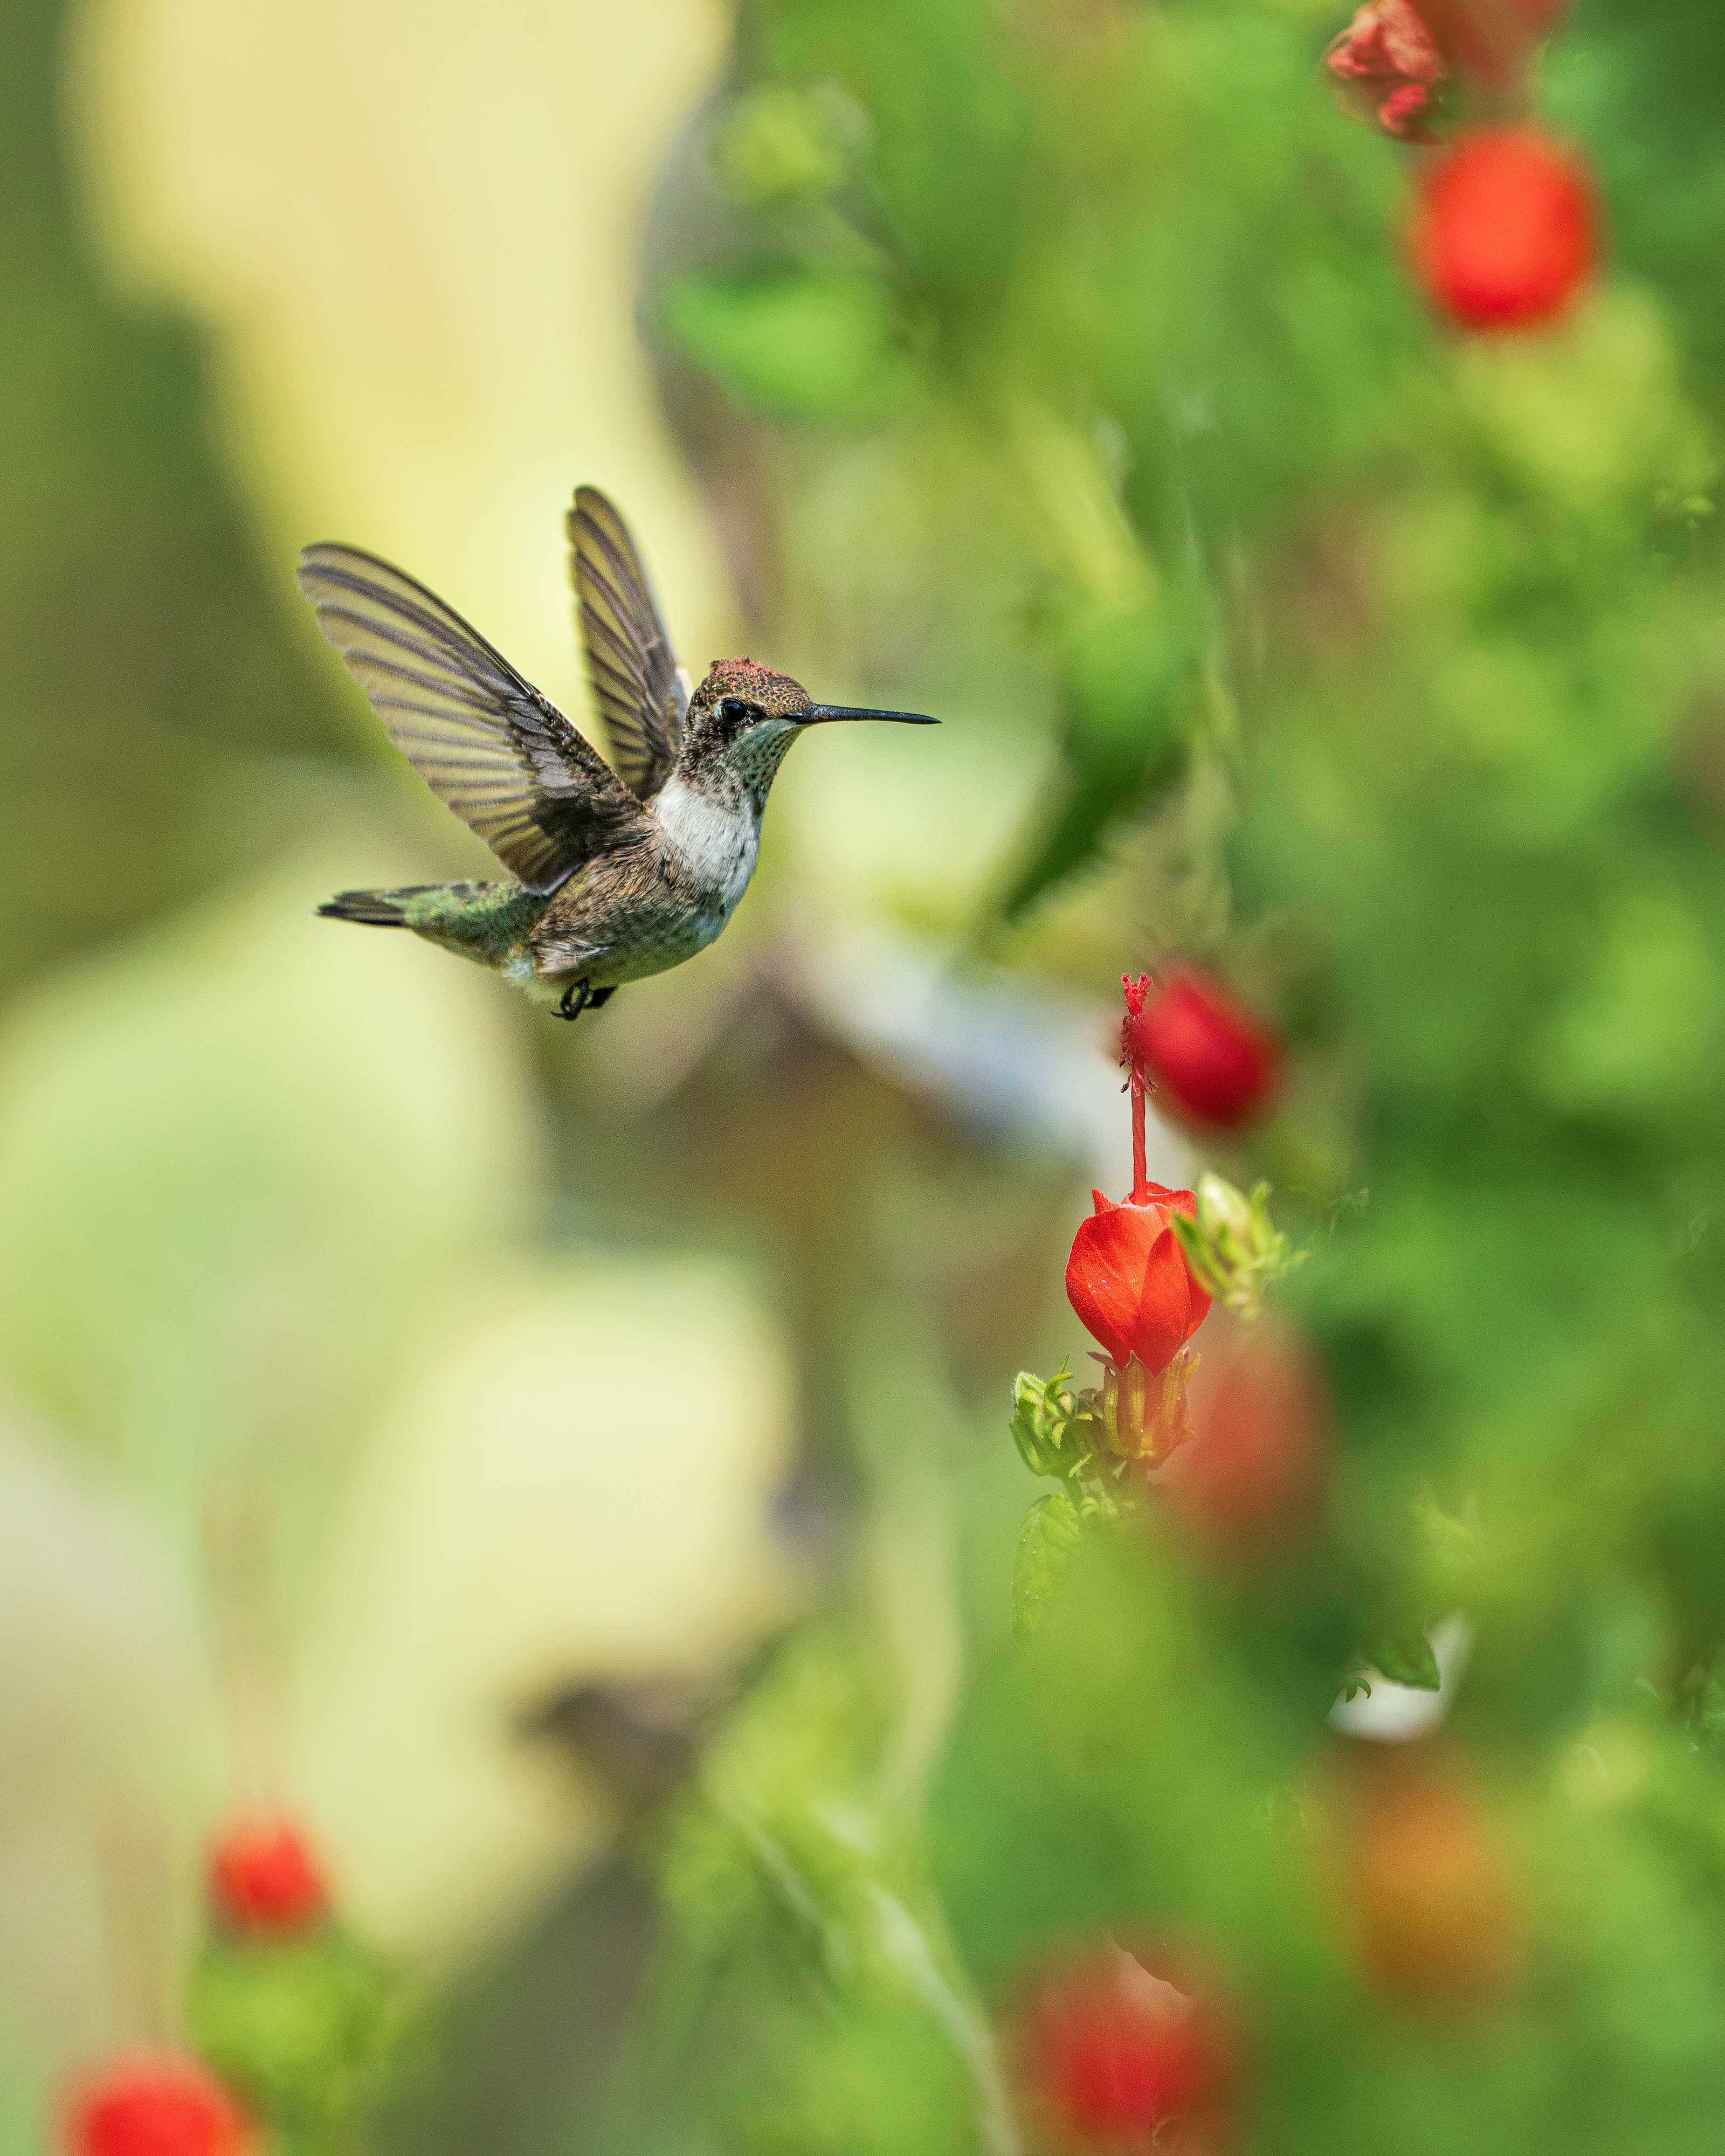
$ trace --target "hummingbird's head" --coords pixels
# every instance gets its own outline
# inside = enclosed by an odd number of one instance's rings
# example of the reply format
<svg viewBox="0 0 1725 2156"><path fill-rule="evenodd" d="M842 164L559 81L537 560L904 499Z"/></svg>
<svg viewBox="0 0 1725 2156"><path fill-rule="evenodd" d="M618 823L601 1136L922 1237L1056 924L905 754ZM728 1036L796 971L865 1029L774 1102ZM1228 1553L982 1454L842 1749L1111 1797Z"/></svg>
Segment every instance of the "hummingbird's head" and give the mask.
<svg viewBox="0 0 1725 2156"><path fill-rule="evenodd" d="M762 801L790 744L808 726L832 721L874 719L930 726L938 721L922 714L817 704L798 681L745 657L716 662L690 700L681 765L696 782L703 772L724 772Z"/></svg>

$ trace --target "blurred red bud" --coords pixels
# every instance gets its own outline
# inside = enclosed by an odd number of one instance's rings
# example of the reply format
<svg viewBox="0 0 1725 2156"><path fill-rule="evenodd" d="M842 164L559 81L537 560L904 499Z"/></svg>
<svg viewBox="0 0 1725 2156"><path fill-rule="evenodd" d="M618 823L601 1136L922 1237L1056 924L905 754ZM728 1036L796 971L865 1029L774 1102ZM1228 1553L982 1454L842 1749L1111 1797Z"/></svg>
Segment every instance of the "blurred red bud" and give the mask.
<svg viewBox="0 0 1725 2156"><path fill-rule="evenodd" d="M1219 1129L1235 1129L1259 1115L1276 1086L1280 1059L1276 1042L1218 981L1194 971L1175 973L1147 999L1141 1014L1127 1019L1124 1037L1127 1055L1140 1060L1177 1107L1192 1120Z"/></svg>
<svg viewBox="0 0 1725 2156"><path fill-rule="evenodd" d="M254 2146L244 2115L214 2077L197 2060L173 2055L141 2055L115 2062L78 2092L67 2110L65 2142L73 2156L235 2156Z"/></svg>
<svg viewBox="0 0 1725 2156"><path fill-rule="evenodd" d="M1107 2156L1197 2156L1221 2149L1230 2138L1230 2101L1235 2080L1235 2046L1219 2019L1204 2000L1153 1974L1134 1956L1106 1943L1049 1970L1030 1991L1018 2018L1017 2056L1026 2103L1055 2148L1075 2153L1107 2152Z"/></svg>
<svg viewBox="0 0 1725 2156"><path fill-rule="evenodd" d="M1169 1459L1158 1480L1170 1507L1194 1539L1220 1558L1250 1562L1271 1557L1307 1537L1317 1524L1328 1484L1330 1465L1329 1410L1322 1374L1315 1358L1296 1335L1268 1323L1248 1332L1207 1388L1201 1380L1192 1404L1192 1438Z"/></svg>
<svg viewBox="0 0 1725 2156"><path fill-rule="evenodd" d="M1434 302L1461 326L1477 331L1515 331L1550 322L1562 315L1589 281L1595 263L1597 215L1594 187L1583 166L1535 128L1508 128L1477 132L1461 140L1425 176L1409 237L1414 270Z"/></svg>
<svg viewBox="0 0 1725 2156"><path fill-rule="evenodd" d="M279 1934L301 1931L322 1920L328 1910L327 1887L306 1840L298 1830L280 1820L264 1817L237 1822L219 1838L211 1851L208 1871L208 1896L218 1914L235 1930L248 1933Z"/></svg>
<svg viewBox="0 0 1725 2156"><path fill-rule="evenodd" d="M1476 2004L1499 1994L1513 1976L1521 1958L1522 1928L1517 1895L1487 1819L1459 1769L1425 1747L1362 1748L1349 1763L1338 1857L1349 1922L1361 1960L1381 1987L1409 1999L1432 2005Z"/></svg>

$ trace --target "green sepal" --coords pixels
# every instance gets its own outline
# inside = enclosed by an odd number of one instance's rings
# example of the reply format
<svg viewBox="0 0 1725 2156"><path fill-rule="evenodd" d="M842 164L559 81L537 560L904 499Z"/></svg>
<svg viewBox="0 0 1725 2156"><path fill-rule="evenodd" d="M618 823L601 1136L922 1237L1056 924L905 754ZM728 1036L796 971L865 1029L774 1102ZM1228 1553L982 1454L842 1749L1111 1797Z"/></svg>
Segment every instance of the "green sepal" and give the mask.
<svg viewBox="0 0 1725 2156"><path fill-rule="evenodd" d="M1022 1524L1014 1560L1012 1586L1012 1624L1015 1635L1026 1637L1041 1628L1072 1567L1084 1532L1078 1511L1067 1494L1060 1490L1041 1498L1031 1508Z"/></svg>
<svg viewBox="0 0 1725 2156"><path fill-rule="evenodd" d="M1045 1381L1030 1373L1020 1373L1013 1389L1014 1409L1010 1428L1021 1456L1032 1473L1069 1481L1084 1471L1101 1442L1101 1424L1085 1396L1076 1394L1068 1381L1068 1367L1064 1361L1051 1379Z"/></svg>

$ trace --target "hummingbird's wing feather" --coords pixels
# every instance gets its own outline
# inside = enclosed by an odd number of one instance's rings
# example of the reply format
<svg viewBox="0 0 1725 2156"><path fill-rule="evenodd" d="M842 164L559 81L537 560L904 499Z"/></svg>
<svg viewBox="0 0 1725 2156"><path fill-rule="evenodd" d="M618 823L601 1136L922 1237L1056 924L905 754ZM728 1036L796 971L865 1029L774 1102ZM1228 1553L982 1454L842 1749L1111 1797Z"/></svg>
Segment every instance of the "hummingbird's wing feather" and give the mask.
<svg viewBox="0 0 1725 2156"><path fill-rule="evenodd" d="M572 572L590 681L606 725L616 769L634 793L644 800L656 793L668 778L680 750L689 696L687 676L678 665L636 549L623 518L606 495L591 485L578 488L567 520Z"/></svg>
<svg viewBox="0 0 1725 2156"><path fill-rule="evenodd" d="M377 557L345 546L320 543L303 551L297 580L327 639L338 649L389 734L433 790L470 826L522 883L537 893L555 891L581 863L645 826L642 806L567 719L467 623L427 588Z"/></svg>

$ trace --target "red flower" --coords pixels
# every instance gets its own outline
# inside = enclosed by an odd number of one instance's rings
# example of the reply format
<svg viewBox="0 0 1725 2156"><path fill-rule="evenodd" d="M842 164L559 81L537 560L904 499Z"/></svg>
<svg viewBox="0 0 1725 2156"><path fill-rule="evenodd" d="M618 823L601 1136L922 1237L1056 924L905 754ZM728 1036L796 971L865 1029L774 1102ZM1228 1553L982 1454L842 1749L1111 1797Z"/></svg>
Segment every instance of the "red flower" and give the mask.
<svg viewBox="0 0 1725 2156"><path fill-rule="evenodd" d="M235 2156L251 2145L244 2116L217 2081L193 2059L164 2055L142 2056L117 2062L82 2091L71 2104L67 2118L67 2142L74 2156Z"/></svg>
<svg viewBox="0 0 1725 2156"><path fill-rule="evenodd" d="M1058 2145L1077 2151L1105 2150L1119 2156L1191 2147L1195 2128L1206 2151L1219 2147L1226 2096L1233 2077L1230 2046L1215 2017L1202 2002L1149 1973L1134 1957L1111 1946L1076 1958L1046 1976L1021 2012L1019 2050L1021 2076L1030 2103Z"/></svg>
<svg viewBox="0 0 1725 2156"><path fill-rule="evenodd" d="M1434 94L1450 72L1437 42L1411 0L1373 0L1357 10L1350 27L1332 41L1324 58L1340 103L1358 117L1373 120L1386 132L1400 139L1418 141L1432 140L1429 122Z"/></svg>
<svg viewBox="0 0 1725 2156"><path fill-rule="evenodd" d="M1127 1020L1125 1036L1128 1055L1136 1055L1188 1116L1219 1130L1237 1128L1261 1112L1275 1088L1281 1063L1276 1042L1217 981L1192 971L1174 974L1148 1001L1140 1014Z"/></svg>
<svg viewBox="0 0 1725 2156"><path fill-rule="evenodd" d="M230 1829L213 1846L209 1861L208 1889L213 1905L222 1917L237 1931L277 1935L305 1929L324 1917L329 1903L326 1883L305 1838L293 1827L275 1819L260 1818L241 1822Z"/></svg>
<svg viewBox="0 0 1725 2156"><path fill-rule="evenodd" d="M1410 236L1411 257L1420 280L1436 305L1465 328L1511 331L1551 321L1563 313L1589 280L1595 263L1597 216L1594 189L1584 167L1534 128L1479 131L1462 140L1426 176Z"/></svg>
<svg viewBox="0 0 1725 2156"><path fill-rule="evenodd" d="M1099 1191L1093 1191L1094 1215L1082 1222L1074 1239L1065 1276L1069 1298L1078 1317L1122 1371L1134 1355L1151 1373L1161 1373L1207 1316L1211 1298L1194 1280L1168 1219L1173 1211L1195 1214L1194 1194L1147 1183L1142 1193L1117 1205Z"/></svg>
<svg viewBox="0 0 1725 2156"><path fill-rule="evenodd" d="M1301 1538L1312 1527L1323 1496L1328 1471L1327 1408L1322 1377L1312 1357L1296 1335L1266 1326L1247 1334L1210 1391L1197 1402L1193 1439L1174 1452L1159 1479L1170 1503L1200 1543L1220 1557L1246 1560L1268 1556Z"/></svg>

